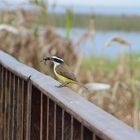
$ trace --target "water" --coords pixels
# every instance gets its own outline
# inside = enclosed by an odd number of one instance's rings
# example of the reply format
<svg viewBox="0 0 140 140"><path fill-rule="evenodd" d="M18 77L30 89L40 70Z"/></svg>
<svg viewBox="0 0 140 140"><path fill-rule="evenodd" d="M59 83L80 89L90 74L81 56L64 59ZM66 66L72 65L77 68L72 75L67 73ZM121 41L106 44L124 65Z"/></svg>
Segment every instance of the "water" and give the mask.
<svg viewBox="0 0 140 140"><path fill-rule="evenodd" d="M129 40L130 44L131 42L132 47L132 51L135 52L139 52L140 54L140 32L128 32L112 31L108 31L106 32L102 31L98 31L89 39L83 40L79 46L75 46L77 52L81 46L83 49L83 54L86 56L92 55L101 56L115 57L119 55L120 51L120 44L114 42L110 47L104 48L103 47L106 41L113 37L117 35L128 40ZM70 39L75 43L73 44L77 44L77 43L79 39L84 33L87 30L85 30L78 28L74 28L71 30ZM60 28L56 30L58 33L65 37L65 29L61 28ZM123 46L125 47L124 50L126 53L129 52L129 48L127 46Z"/></svg>

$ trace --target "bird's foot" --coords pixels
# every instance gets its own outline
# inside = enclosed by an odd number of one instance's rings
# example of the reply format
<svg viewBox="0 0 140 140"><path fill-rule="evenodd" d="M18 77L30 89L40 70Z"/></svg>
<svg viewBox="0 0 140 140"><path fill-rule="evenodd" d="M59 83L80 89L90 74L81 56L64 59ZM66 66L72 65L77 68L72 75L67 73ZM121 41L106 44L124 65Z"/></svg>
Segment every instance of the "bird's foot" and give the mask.
<svg viewBox="0 0 140 140"><path fill-rule="evenodd" d="M65 86L68 84L59 84L61 85L56 85L57 88L67 87Z"/></svg>

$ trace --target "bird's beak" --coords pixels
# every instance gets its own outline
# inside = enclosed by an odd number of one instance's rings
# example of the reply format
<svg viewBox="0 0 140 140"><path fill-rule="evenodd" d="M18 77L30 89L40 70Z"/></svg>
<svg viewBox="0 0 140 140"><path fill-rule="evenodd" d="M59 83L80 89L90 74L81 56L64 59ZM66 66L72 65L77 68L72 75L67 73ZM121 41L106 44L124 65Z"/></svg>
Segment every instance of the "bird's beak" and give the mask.
<svg viewBox="0 0 140 140"><path fill-rule="evenodd" d="M52 59L49 57L45 57L47 58L43 58L40 62L44 62L49 61Z"/></svg>

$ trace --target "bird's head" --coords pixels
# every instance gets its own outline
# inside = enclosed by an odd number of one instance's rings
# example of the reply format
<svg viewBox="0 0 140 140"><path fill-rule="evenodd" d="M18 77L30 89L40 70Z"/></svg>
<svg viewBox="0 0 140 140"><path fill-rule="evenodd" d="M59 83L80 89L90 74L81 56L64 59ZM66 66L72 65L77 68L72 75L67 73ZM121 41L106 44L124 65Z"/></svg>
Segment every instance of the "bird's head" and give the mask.
<svg viewBox="0 0 140 140"><path fill-rule="evenodd" d="M56 65L59 65L65 62L64 61L62 58L56 56L52 56L50 57L43 58L43 61L46 61L44 62L48 61L52 62Z"/></svg>

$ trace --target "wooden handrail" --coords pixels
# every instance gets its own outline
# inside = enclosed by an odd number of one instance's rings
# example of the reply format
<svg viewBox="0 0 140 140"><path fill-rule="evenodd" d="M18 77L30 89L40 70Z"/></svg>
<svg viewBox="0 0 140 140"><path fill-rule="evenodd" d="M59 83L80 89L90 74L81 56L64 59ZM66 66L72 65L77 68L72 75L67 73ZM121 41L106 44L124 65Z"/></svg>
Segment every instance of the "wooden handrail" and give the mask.
<svg viewBox="0 0 140 140"><path fill-rule="evenodd" d="M14 58L4 52L0 51L0 107L0 137L4 140L47 140L66 140L64 139L73 140L140 140L140 133L124 123L98 107L88 101L70 89L66 87L62 88L58 88L54 86L60 83L49 76L48 76L39 72L36 70L19 62ZM28 79L30 75L32 78Z"/></svg>

